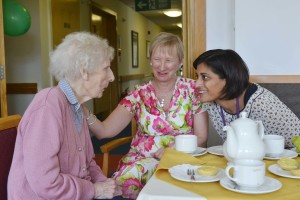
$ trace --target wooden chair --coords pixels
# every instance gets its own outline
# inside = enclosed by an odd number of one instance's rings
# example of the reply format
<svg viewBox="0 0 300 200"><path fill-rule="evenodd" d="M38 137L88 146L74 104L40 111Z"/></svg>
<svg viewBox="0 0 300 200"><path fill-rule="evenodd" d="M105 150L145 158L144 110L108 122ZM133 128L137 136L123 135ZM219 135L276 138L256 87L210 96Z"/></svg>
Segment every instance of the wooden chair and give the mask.
<svg viewBox="0 0 300 200"><path fill-rule="evenodd" d="M101 146L100 147L101 152L102 150L103 156L103 161L102 170L104 175L106 176L110 175L108 174L109 164L109 157L110 151L111 151L124 144L129 143L131 142L136 132L136 121L133 119L132 118L131 125L131 131L132 135L128 137L120 138L113 140Z"/></svg>
<svg viewBox="0 0 300 200"><path fill-rule="evenodd" d="M0 118L0 171L0 199L7 199L7 181L10 168L13 156L14 149L16 137L17 135L17 128L20 121L21 117L20 115L13 115L9 116Z"/></svg>

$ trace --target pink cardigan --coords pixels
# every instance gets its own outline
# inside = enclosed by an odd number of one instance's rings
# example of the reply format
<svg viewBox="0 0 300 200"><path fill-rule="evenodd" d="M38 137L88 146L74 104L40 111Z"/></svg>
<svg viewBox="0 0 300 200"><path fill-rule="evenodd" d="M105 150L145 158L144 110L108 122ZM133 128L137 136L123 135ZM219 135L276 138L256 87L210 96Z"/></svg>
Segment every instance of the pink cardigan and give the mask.
<svg viewBox="0 0 300 200"><path fill-rule="evenodd" d="M63 199L78 200L93 199L94 195L94 182L103 181L107 179L102 173L102 171L93 159L94 153L87 124L85 119L80 134L77 133L70 104L63 93L58 87L44 89L37 94L27 109L19 125L14 154L8 180L8 199L12 200L17 199L31 200L36 199Z"/></svg>

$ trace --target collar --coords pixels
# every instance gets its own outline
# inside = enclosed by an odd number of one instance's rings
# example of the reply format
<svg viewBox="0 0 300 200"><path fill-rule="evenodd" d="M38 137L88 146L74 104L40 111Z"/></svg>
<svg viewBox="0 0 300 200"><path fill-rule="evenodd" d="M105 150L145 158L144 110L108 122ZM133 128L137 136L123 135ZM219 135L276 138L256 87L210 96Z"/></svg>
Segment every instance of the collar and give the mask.
<svg viewBox="0 0 300 200"><path fill-rule="evenodd" d="M70 85L67 81L68 80L63 79L59 81L58 85L61 90L62 90L69 102L71 104L74 106L76 111L78 111L80 109L80 105L73 91L73 90Z"/></svg>

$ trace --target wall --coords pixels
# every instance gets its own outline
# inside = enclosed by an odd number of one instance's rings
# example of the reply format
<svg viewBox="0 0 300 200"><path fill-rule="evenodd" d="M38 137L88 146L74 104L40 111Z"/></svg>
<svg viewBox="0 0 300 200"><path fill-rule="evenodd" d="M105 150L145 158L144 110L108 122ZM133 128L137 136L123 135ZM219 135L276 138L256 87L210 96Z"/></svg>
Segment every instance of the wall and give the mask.
<svg viewBox="0 0 300 200"><path fill-rule="evenodd" d="M31 16L31 26L28 32L22 36L14 37L5 36L5 46L7 73L7 83L31 83L33 82L38 84L38 90L48 87L53 85L53 80L48 72L49 62L49 53L52 49L51 9L51 0L17 0L27 9ZM152 71L149 65L149 61L146 57L146 40L151 40L153 36L162 31L162 29L141 15L117 0L94 0L100 5L117 13L117 29L120 40L120 47L123 53L119 59L118 65L119 75L142 74L148 74ZM31 101L34 95L25 95L8 95L8 113L13 114L18 113L22 115ZM131 68L131 29L139 33L139 68ZM81 4L80 10L81 14L80 23L81 21L81 30L89 30L89 12L88 1L80 0ZM133 86L136 82L126 82L124 88Z"/></svg>
<svg viewBox="0 0 300 200"><path fill-rule="evenodd" d="M34 0L30 1L26 0L18 0L18 2L22 4L27 9L31 16L31 26L28 32L23 35L14 37L10 36L5 36L5 49L6 69L7 83L14 83L33 82L38 83L39 90L43 84L42 71L42 64L40 27L39 4L39 0ZM20 113L23 114L23 113L32 99L34 95L7 95L8 109L8 114Z"/></svg>
<svg viewBox="0 0 300 200"><path fill-rule="evenodd" d="M152 72L151 68L149 64L149 60L146 56L146 40L151 41L153 37L164 30L137 12L123 3L119 1L103 0L95 0L96 3L117 13L117 28L118 36L121 52L121 56L118 56L118 70L119 76L134 74L143 74L148 75ZM139 51L138 49L139 54L138 61L139 61L138 68L132 68L131 49L131 29L138 33ZM141 82L138 80L121 83L123 90L128 87L132 89L134 85Z"/></svg>
<svg viewBox="0 0 300 200"><path fill-rule="evenodd" d="M300 59L299 55L300 49L300 27L298 22L300 17L300 1L296 0L245 0L241 1L235 0L225 0L221 1L215 0L207 0L207 49L222 48L226 48L235 49L247 63L250 70L250 75L294 75L300 73Z"/></svg>

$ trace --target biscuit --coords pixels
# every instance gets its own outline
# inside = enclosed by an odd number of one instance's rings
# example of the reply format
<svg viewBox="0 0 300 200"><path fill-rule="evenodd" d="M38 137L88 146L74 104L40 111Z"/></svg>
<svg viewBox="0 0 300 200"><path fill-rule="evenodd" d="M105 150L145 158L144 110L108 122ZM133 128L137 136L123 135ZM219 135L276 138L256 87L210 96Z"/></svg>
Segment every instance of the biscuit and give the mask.
<svg viewBox="0 0 300 200"><path fill-rule="evenodd" d="M282 158L278 160L277 163L282 169L287 170L294 170L298 168L299 164L295 159L287 158Z"/></svg>
<svg viewBox="0 0 300 200"><path fill-rule="evenodd" d="M300 176L300 169L294 169L296 170L292 170L290 171L292 175L296 176Z"/></svg>
<svg viewBox="0 0 300 200"><path fill-rule="evenodd" d="M197 170L200 175L207 176L215 176L217 174L218 170L218 168L214 166L203 166L197 169Z"/></svg>

